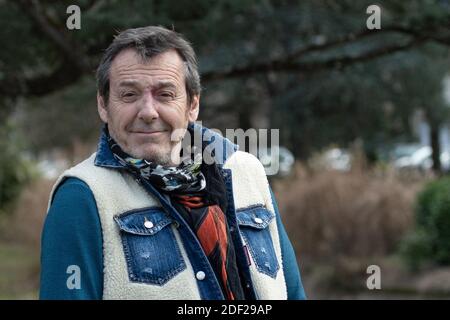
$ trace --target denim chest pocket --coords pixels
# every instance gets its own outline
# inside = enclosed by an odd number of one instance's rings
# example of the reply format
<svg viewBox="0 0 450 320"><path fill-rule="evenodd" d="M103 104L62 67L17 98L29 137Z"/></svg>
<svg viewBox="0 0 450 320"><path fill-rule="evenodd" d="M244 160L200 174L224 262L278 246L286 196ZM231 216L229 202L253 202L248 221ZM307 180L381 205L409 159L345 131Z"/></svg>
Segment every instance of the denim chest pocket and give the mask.
<svg viewBox="0 0 450 320"><path fill-rule="evenodd" d="M123 213L123 214L113 217L120 228L123 247L130 281L135 282L157 285L164 285L176 275L186 268L180 249L171 226L174 221L161 208L146 208Z"/></svg>
<svg viewBox="0 0 450 320"><path fill-rule="evenodd" d="M275 278L279 269L279 265L274 248L272 238L268 227L275 215L262 206L255 206L248 208L237 210L236 214L239 227L241 233L246 242L251 255L256 265L258 271L271 277Z"/></svg>

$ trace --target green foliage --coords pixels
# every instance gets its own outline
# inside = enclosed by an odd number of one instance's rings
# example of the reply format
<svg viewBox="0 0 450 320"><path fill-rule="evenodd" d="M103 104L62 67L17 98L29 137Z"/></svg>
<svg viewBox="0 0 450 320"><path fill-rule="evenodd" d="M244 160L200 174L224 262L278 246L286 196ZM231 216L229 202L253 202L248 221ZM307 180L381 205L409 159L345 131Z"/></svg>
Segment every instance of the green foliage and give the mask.
<svg viewBox="0 0 450 320"><path fill-rule="evenodd" d="M408 266L412 270L418 270L425 262L429 261L432 256L431 241L430 236L427 231L422 228L418 228L407 235L403 241L400 246L400 251L401 255Z"/></svg>
<svg viewBox="0 0 450 320"><path fill-rule="evenodd" d="M429 183L419 195L417 199L416 212L416 230L406 238L401 250L411 268L417 268L425 262L428 262L445 265L450 265L450 177L446 177L430 183Z"/></svg>
<svg viewBox="0 0 450 320"><path fill-rule="evenodd" d="M0 214L6 211L19 194L23 186L30 180L33 175L29 164L23 157L20 151L19 143L19 139L15 134L14 127L9 123L0 126L0 208Z"/></svg>

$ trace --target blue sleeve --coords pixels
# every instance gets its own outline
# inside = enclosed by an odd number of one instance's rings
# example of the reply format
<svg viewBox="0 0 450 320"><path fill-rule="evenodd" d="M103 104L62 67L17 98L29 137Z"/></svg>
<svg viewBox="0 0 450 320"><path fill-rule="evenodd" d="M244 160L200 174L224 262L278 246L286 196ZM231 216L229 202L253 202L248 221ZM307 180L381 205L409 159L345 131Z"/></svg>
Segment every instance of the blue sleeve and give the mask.
<svg viewBox="0 0 450 320"><path fill-rule="evenodd" d="M288 300L305 300L306 298L305 292L304 290L296 257L295 252L290 241L283 225L276 201L273 193L271 189L272 201L276 216L278 231L280 240L281 250L283 262L283 269L287 287L288 295Z"/></svg>
<svg viewBox="0 0 450 320"><path fill-rule="evenodd" d="M46 218L42 235L41 254L40 299L56 299L60 300L73 299L101 299L103 292L103 259L101 227L96 204L93 194L87 185L79 179L69 178L60 185L54 195L53 200Z"/></svg>

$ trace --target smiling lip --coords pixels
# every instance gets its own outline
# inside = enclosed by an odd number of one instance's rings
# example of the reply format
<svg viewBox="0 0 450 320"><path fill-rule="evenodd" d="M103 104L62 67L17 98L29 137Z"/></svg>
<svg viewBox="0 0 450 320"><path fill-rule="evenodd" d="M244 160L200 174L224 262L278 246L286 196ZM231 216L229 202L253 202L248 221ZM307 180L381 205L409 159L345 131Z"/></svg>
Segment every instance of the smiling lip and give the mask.
<svg viewBox="0 0 450 320"><path fill-rule="evenodd" d="M145 134L149 135L154 134L166 132L163 130L161 131L134 131L131 133L140 134Z"/></svg>

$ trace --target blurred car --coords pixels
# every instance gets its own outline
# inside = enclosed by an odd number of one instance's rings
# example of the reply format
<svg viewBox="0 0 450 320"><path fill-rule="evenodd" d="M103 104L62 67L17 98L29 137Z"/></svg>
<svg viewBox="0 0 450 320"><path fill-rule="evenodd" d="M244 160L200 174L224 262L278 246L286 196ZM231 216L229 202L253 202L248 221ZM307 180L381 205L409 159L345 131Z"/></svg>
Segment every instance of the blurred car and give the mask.
<svg viewBox="0 0 450 320"><path fill-rule="evenodd" d="M394 149L393 156L393 163L395 168L400 169L416 169L422 171L426 171L431 170L433 166L432 153L432 149L430 146L417 144L403 144L398 146ZM441 166L442 170L446 171L450 171L450 153L447 151L443 151L440 155Z"/></svg>
<svg viewBox="0 0 450 320"><path fill-rule="evenodd" d="M324 164L326 168L339 171L350 171L351 167L352 158L350 153L346 149L338 148L333 148L324 152L321 160Z"/></svg>
<svg viewBox="0 0 450 320"><path fill-rule="evenodd" d="M431 147L427 146L419 146L415 148L411 146L408 154L406 152L396 159L394 161L394 166L399 169L406 169L410 168L413 169L417 169L426 171L432 168L433 162L431 157L432 153Z"/></svg>

